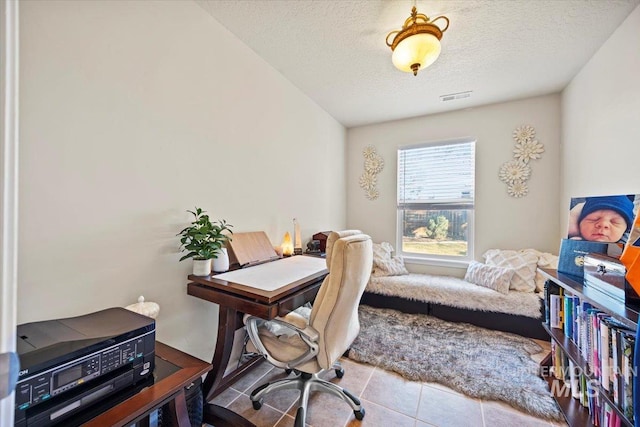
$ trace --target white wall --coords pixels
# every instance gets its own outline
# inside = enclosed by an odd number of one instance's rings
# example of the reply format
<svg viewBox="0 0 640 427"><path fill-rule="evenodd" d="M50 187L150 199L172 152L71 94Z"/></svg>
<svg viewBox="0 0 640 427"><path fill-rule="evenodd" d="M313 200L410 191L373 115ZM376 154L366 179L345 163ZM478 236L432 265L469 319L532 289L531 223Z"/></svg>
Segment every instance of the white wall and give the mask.
<svg viewBox="0 0 640 427"><path fill-rule="evenodd" d="M559 164L560 118L560 98L558 94L458 111L372 125L349 129L347 148L348 171L347 176L347 226L361 229L370 234L375 241L396 242L396 197L397 147L405 145L470 136L477 139L476 150L475 258L481 260L482 253L491 248L513 249L530 248L557 253L559 241L557 234L559 223L557 212ZM497 178L500 164L512 159L514 144L512 133L515 128L524 124L534 126L538 140L546 146L542 159L532 161L532 176L529 182L529 195L519 199L508 197L506 185ZM385 161L385 168L378 177L379 199L368 201L359 185L358 179L363 170L362 149L372 144ZM410 270L418 272L430 272L463 276L465 269L427 267L422 265L407 265Z"/></svg>
<svg viewBox="0 0 640 427"><path fill-rule="evenodd" d="M299 218L304 242L315 232L346 226L345 169L345 129L195 4L190 1L21 1L21 134L18 323L78 315L113 306L122 306L135 302L139 294L161 305L157 325L158 339L204 359L211 358L217 326L217 306L185 294L191 261L179 263L177 232L191 219L185 210L202 206L214 219L225 218L238 231L265 230L274 244L279 244L285 231L292 231L292 217Z"/></svg>
<svg viewBox="0 0 640 427"><path fill-rule="evenodd" d="M640 156L640 77L640 6L638 6L602 46L562 93L562 187L560 204L561 230L566 230L567 214L570 198L591 195L622 194L640 194L639 160Z"/></svg>

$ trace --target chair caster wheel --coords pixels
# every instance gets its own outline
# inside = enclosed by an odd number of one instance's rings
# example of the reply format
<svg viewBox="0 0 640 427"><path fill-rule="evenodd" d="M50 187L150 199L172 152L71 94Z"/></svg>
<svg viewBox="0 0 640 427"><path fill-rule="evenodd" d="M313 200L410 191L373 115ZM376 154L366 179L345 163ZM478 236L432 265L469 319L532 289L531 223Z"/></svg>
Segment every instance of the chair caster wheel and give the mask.
<svg viewBox="0 0 640 427"><path fill-rule="evenodd" d="M358 411L354 411L354 414L356 419L362 421L365 415L365 410L366 409L362 408Z"/></svg>
<svg viewBox="0 0 640 427"><path fill-rule="evenodd" d="M299 407L296 413L295 421L294 423L294 427L305 427L305 420L306 416L304 408L300 407Z"/></svg>
<svg viewBox="0 0 640 427"><path fill-rule="evenodd" d="M344 376L344 372L345 373L343 368L338 368L340 369L335 369L335 373L337 378L342 378Z"/></svg>
<svg viewBox="0 0 640 427"><path fill-rule="evenodd" d="M258 401L252 401L252 405L254 410L258 410L261 409L263 403L263 399L259 399Z"/></svg>

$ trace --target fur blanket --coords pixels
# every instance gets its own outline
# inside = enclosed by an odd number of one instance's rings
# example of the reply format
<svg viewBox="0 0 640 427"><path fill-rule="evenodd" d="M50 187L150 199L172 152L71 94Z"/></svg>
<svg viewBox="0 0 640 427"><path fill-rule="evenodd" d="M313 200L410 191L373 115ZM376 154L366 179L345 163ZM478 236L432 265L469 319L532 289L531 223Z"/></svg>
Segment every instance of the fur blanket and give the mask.
<svg viewBox="0 0 640 427"><path fill-rule="evenodd" d="M378 277L372 276L365 291L377 294L401 297L406 299L434 303L464 309L520 315L535 318L541 318L540 302L542 298L541 294L524 292L512 291L505 295L490 289L475 285L455 277L430 275L426 274L410 274L406 275Z"/></svg>

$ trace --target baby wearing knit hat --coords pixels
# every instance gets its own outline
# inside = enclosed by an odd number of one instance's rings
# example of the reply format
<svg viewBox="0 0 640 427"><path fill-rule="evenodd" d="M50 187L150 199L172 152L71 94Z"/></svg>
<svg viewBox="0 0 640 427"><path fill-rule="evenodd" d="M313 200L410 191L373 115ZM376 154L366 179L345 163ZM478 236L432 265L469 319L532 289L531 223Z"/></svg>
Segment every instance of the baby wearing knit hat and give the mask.
<svg viewBox="0 0 640 427"><path fill-rule="evenodd" d="M574 234L569 236L570 238L590 241L605 242L611 243L620 241L630 229L634 218L634 204L627 196L623 195L610 196L592 197L586 199L579 214L577 221L577 229L574 229Z"/></svg>

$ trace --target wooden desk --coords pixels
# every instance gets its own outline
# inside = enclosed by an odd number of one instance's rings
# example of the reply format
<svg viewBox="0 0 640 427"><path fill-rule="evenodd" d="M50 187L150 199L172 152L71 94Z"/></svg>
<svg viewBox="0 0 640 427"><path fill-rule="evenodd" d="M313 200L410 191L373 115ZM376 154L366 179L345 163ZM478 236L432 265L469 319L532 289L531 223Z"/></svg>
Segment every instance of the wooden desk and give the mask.
<svg viewBox="0 0 640 427"><path fill-rule="evenodd" d="M329 271L325 268L317 272L272 291L260 290L249 286L218 279L213 275L200 277L189 274L188 294L220 305L217 341L212 361L213 368L206 377L204 384L205 403L223 391L263 359L258 357L225 376L225 370L228 365L233 345L235 331L243 326L242 318L245 313L268 319L283 316L306 303L314 299L324 278ZM206 404L204 414L206 423L218 426L252 426L243 418L217 405Z"/></svg>
<svg viewBox="0 0 640 427"><path fill-rule="evenodd" d="M140 391L131 397L82 425L86 427L125 426L143 419L153 410L169 403L171 409L170 414L172 425L177 425L181 427L191 426L188 415L184 389L212 369L210 364L166 345L160 342L156 342L156 358L160 358L174 365L178 368L176 372L164 378L160 378L152 385Z"/></svg>

